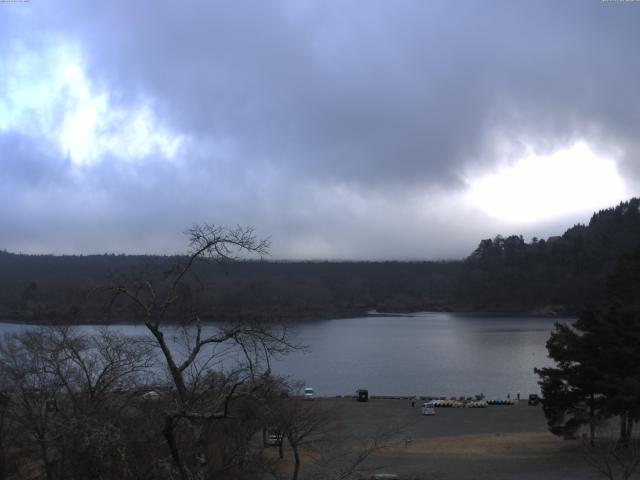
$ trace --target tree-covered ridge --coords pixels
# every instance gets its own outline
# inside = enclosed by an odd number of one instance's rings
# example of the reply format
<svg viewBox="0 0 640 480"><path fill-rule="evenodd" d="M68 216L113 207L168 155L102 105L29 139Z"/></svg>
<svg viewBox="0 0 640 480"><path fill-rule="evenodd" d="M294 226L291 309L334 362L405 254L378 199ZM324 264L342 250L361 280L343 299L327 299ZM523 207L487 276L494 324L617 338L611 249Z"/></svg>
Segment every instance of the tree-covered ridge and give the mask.
<svg viewBox="0 0 640 480"><path fill-rule="evenodd" d="M391 311L447 310L552 314L557 313L578 313L585 302L603 303L606 292L606 282L618 259L640 245L640 199L634 198L617 206L594 213L588 225L574 225L561 236L528 241L517 235L482 240L467 259L459 261L435 262L298 262L241 261L226 269L204 261L196 265L197 280L187 282L182 288L197 301L204 318L232 317L239 315L298 319L358 315L372 309ZM0 320L87 322L125 320L127 312L116 312L105 318L105 308L110 301L99 288L112 281L142 274L158 279L184 259L178 256L117 255L110 254L81 256L22 255L0 251Z"/></svg>
<svg viewBox="0 0 640 480"><path fill-rule="evenodd" d="M635 250L640 243L640 199L634 198L615 207L594 213L588 225L574 225L561 236L551 237L547 240L534 238L528 244L521 235L482 240L476 250L465 260L462 275L452 296L456 304L461 308L484 310L537 310L550 313L559 310L576 313L585 302L601 303L605 299L607 277L612 273L619 258Z"/></svg>
<svg viewBox="0 0 640 480"><path fill-rule="evenodd" d="M204 318L227 318L239 315L297 319L358 315L375 308L391 310L420 310L440 308L447 304L460 262L288 262L242 261L221 268L218 264L201 261L194 267L197 275L184 284L182 294L192 296ZM0 253L0 318L30 321L57 320L85 322L127 320L127 311L115 312L111 309L109 318L105 317L105 309L110 303L108 296L99 287L114 279L125 279L142 272L151 278L160 279L181 261L181 257L125 256L113 255L73 256L31 256Z"/></svg>

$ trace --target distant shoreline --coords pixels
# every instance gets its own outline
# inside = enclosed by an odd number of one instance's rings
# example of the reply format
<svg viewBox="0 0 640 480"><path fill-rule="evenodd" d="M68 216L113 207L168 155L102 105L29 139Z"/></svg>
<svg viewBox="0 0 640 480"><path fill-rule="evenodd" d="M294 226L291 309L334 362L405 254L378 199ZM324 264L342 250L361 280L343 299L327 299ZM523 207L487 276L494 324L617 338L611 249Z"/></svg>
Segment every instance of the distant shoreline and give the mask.
<svg viewBox="0 0 640 480"><path fill-rule="evenodd" d="M417 317L427 314L449 314L457 316L508 317L537 318L575 318L575 314L568 312L556 313L542 312L538 310L530 311L469 311L465 310L455 311L449 310L445 311L441 310L429 311L429 310L390 312L374 310L356 312L352 311L346 312L314 316L289 317L280 319L266 320L268 322L289 324L371 317ZM111 321L90 320L80 322L61 319L57 321L49 320L41 321L29 319L20 316L2 315L0 319L0 324L43 326L65 325L70 326L84 326L88 325L99 326L124 325L142 325L142 322L133 320ZM231 318L223 319L203 319L203 324L217 324L238 321ZM181 322L165 320L163 324L174 326Z"/></svg>

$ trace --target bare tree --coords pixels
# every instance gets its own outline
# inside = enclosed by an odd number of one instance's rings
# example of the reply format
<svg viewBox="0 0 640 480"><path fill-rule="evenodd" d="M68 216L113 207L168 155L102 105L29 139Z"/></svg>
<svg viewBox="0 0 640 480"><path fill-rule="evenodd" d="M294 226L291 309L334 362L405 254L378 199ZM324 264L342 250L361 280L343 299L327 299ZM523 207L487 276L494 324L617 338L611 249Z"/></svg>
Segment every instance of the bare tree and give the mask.
<svg viewBox="0 0 640 480"><path fill-rule="evenodd" d="M330 480L346 480L359 475L366 470L365 463L371 455L389 446L404 429L399 425L388 425L371 435L361 435L346 428L342 423L336 405L327 400L306 401L300 395L292 397L275 399L268 406L268 411L265 420L273 434L282 438L278 446L280 459L284 459L284 446L288 444L293 455L292 480L303 477L302 466L305 459L304 478Z"/></svg>
<svg viewBox="0 0 640 480"><path fill-rule="evenodd" d="M10 465L8 465L7 426L7 409L9 402L9 397L4 392L7 390L1 378L0 381L0 480L4 480L9 474Z"/></svg>
<svg viewBox="0 0 640 480"><path fill-rule="evenodd" d="M270 361L271 356L285 353L295 347L289 340L286 328L277 328L272 325L242 322L227 324L204 325L197 311L187 305L187 311L176 312L176 306L185 307L181 297L186 279L198 263L207 260L226 264L245 254L266 255L269 245L268 239L257 239L252 228L238 227L234 229L205 224L193 227L186 232L189 238L189 251L182 265L171 271L165 281L155 285L149 280L143 280L126 285L121 283L113 286L114 299L125 298L134 306L137 318L148 330L160 351L174 388L174 406L165 413L163 433L179 476L184 480L198 476L213 459L207 457L205 434L210 434L212 430L207 422L229 419L245 408L252 399L258 399L271 372ZM172 340L167 320L181 321L182 352ZM237 361L228 362L231 352ZM187 316L175 319L176 313Z"/></svg>
<svg viewBox="0 0 640 480"><path fill-rule="evenodd" d="M152 347L142 338L127 336L108 328L95 329L90 335L83 335L66 326L48 328L39 332L41 341L39 347L49 370L58 376L64 387L65 392L73 407L75 413L87 414L105 408L108 402L112 408L116 403L122 409L126 404L123 395L114 395L115 392L131 392L149 382L153 377L152 367L155 355Z"/></svg>
<svg viewBox="0 0 640 480"><path fill-rule="evenodd" d="M57 454L53 445L58 439L56 421L50 414L50 408L55 408L57 399L63 389L63 384L59 377L49 369L46 359L40 352L41 338L37 331L27 331L22 334L6 335L0 345L0 375L4 377L8 391L8 413L11 417L11 422L16 428L15 444L25 446L24 453L33 451L30 447L35 444L35 451L41 462L48 480L54 480L54 471Z"/></svg>
<svg viewBox="0 0 640 480"><path fill-rule="evenodd" d="M346 480L356 477L360 478L363 473L367 471L366 462L372 455L390 446L390 445L401 430L398 426L391 426L377 432L372 437L365 437L349 432L338 430L324 441L322 446L319 450L319 454L314 460L314 467L309 479L338 480Z"/></svg>
<svg viewBox="0 0 640 480"><path fill-rule="evenodd" d="M594 441L585 442L582 448L583 456L592 468L610 480L628 480L640 466L640 438L635 437L628 439L624 442L617 438L615 432L605 430L605 432L597 437Z"/></svg>
<svg viewBox="0 0 640 480"><path fill-rule="evenodd" d="M118 393L124 384L129 391L136 381L136 377L149 367L151 356L151 349L136 339L105 330L98 331L93 335L83 335L72 329L64 327L47 327L6 335L0 343L0 375L6 384L6 418L13 435L13 443L24 459L37 455L47 479L62 478L93 478L92 473L110 471L110 465L126 466L128 456L126 446L122 439L127 423L121 415L128 402L128 396ZM130 478L119 470L115 476Z"/></svg>
<svg viewBox="0 0 640 480"><path fill-rule="evenodd" d="M281 437L279 447L280 458L283 459L283 446L285 439L291 448L294 459L294 467L292 475L293 480L297 480L299 476L302 462L301 449L309 450L322 439L322 437L334 429L333 422L335 418L329 409L314 401L305 401L300 395L282 399L271 406L271 410L267 418L271 428Z"/></svg>
<svg viewBox="0 0 640 480"><path fill-rule="evenodd" d="M326 412L301 403L297 401L291 406L290 412L292 420L285 431L286 438L293 451L294 457L294 469L292 479L297 480L300 472L301 462L300 449L307 444L313 442L315 437L326 433L328 417Z"/></svg>

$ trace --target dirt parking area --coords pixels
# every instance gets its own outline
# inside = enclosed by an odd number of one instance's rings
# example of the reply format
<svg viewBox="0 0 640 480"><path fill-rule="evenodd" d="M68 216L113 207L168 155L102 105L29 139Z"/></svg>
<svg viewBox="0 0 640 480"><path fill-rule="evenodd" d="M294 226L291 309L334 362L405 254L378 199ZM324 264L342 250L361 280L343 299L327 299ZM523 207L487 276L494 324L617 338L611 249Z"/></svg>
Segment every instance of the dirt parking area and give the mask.
<svg viewBox="0 0 640 480"><path fill-rule="evenodd" d="M563 440L548 433L541 406L528 406L526 402L509 406L490 406L486 408L438 408L435 416L421 416L418 401L413 408L409 399L372 399L368 403L346 399L318 399L322 404L334 408L339 414L343 428L368 437L380 432L394 430L395 432L389 441L389 447L373 455L366 463L371 472L399 473L403 479L546 479L592 479L601 478L586 462L580 442Z"/></svg>

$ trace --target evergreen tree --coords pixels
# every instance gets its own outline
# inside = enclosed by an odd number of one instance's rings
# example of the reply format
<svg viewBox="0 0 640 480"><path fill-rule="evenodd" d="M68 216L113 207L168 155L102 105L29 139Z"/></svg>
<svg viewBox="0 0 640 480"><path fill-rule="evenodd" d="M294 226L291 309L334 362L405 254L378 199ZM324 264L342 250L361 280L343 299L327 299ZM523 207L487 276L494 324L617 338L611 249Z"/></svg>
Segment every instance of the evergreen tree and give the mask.
<svg viewBox="0 0 640 480"><path fill-rule="evenodd" d="M582 425L590 424L592 443L595 433L595 425L598 418L620 416L620 441L627 445L631 439L633 423L640 418L640 306L637 301L640 290L640 249L634 255L623 258L609 280L608 303L604 308L587 308L576 322L570 326L557 324L547 344L549 355L557 363L556 367L537 369L544 398L543 407L551 432L560 435L573 435Z"/></svg>
<svg viewBox="0 0 640 480"><path fill-rule="evenodd" d="M602 399L599 390L603 380L599 360L600 345L596 334L591 330L596 324L597 311L593 308L588 308L576 323L570 326L557 323L547 343L548 355L558 363L556 367L536 369L536 373L541 377L540 383L543 397L543 408L551 433L571 438L583 425L589 425L591 441L594 441L596 421L607 414L602 409Z"/></svg>

